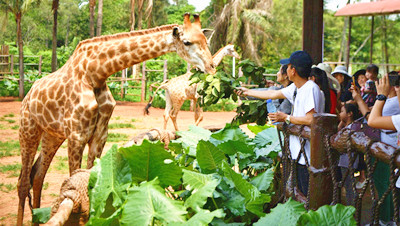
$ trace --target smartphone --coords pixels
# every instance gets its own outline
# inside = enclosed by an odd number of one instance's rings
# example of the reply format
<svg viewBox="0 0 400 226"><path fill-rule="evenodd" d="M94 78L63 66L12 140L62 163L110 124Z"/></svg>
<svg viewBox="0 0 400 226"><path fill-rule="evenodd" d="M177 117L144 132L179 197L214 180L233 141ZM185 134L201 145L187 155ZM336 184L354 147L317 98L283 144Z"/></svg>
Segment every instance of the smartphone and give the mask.
<svg viewBox="0 0 400 226"><path fill-rule="evenodd" d="M400 86L400 75L391 75L387 76L389 77L389 82L390 86Z"/></svg>
<svg viewBox="0 0 400 226"><path fill-rule="evenodd" d="M352 79L352 84L355 88L356 85L355 80L355 76L353 76Z"/></svg>

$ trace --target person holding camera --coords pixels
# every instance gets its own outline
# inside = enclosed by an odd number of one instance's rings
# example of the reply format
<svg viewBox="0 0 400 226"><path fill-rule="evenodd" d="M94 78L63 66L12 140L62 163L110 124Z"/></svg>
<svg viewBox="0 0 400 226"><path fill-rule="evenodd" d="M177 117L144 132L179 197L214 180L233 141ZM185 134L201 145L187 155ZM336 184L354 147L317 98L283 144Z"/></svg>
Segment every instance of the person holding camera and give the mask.
<svg viewBox="0 0 400 226"><path fill-rule="evenodd" d="M398 106L400 99L399 74L391 71L390 76L386 75L375 84L377 91L376 101L373 107L370 115L368 119L368 125L375 128L382 129L381 137L382 141L398 148L400 147L400 111ZM374 182L380 198L389 186L390 169L388 165L379 161L374 172ZM393 205L391 195L386 197L380 209L380 219L384 221L389 221L393 215ZM398 114L390 115L386 114L393 114L394 112Z"/></svg>

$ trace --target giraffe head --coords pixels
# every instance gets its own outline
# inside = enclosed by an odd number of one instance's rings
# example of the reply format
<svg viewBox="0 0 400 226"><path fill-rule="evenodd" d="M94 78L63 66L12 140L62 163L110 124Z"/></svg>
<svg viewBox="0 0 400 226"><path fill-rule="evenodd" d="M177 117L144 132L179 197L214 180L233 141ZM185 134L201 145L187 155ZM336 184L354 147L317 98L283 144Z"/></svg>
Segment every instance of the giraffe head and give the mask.
<svg viewBox="0 0 400 226"><path fill-rule="evenodd" d="M210 74L215 74L216 71L213 62L212 56L207 45L207 40L201 29L200 19L199 15L195 14L193 23L191 23L190 18L190 14L186 13L184 16L184 22L183 26L178 26L173 28L173 36L174 42L178 55L191 64L201 70L206 72Z"/></svg>
<svg viewBox="0 0 400 226"><path fill-rule="evenodd" d="M226 54L225 55L231 56L236 58L239 59L240 59L240 55L235 51L234 46L233 44L228 44L224 49L225 52L226 50Z"/></svg>

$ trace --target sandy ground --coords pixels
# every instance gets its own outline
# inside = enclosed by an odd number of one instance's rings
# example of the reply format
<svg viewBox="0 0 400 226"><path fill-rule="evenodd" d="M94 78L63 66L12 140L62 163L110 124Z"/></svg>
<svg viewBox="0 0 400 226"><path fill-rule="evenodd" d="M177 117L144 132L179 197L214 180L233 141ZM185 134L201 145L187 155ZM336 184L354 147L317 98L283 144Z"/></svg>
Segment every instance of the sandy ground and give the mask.
<svg viewBox="0 0 400 226"><path fill-rule="evenodd" d="M163 109L151 108L149 116L143 116L143 110L145 103L118 102L111 119L110 123L129 123L133 124L135 128L111 129L108 133L119 133L128 135L128 140L139 134L152 128L162 128L163 124ZM46 176L42 192L41 207L50 207L57 197L62 182L69 176L68 172L67 151L67 143L65 142L58 151L54 159ZM18 180L19 170L14 170L14 173L6 172L0 172L0 225L15 225L17 216L18 204L18 198L16 186ZM0 128L0 142L13 142L18 141L18 131L17 127L20 115L19 113L21 102L12 99L0 98ZM223 127L226 123L230 122L235 115L235 112L204 112L204 121L198 125L204 127L208 126ZM194 124L194 112L181 111L178 116L178 125L180 130L187 130L190 125ZM17 165L21 163L20 155L14 156L4 157L0 158L0 168L10 165ZM31 216L28 202L25 207L24 221L26 225L30 225ZM103 155L115 143L111 143L107 142L103 152ZM167 130L174 130L171 120L168 124ZM116 143L122 145L125 141ZM84 153L87 155L87 148ZM82 164L85 166L86 162Z"/></svg>

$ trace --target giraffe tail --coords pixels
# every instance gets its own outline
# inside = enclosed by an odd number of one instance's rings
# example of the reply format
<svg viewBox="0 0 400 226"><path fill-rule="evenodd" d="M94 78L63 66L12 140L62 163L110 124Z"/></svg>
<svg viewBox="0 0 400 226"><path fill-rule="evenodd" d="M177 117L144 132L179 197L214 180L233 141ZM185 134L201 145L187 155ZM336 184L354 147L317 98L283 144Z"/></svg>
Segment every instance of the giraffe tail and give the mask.
<svg viewBox="0 0 400 226"><path fill-rule="evenodd" d="M152 103L153 99L154 101L154 96L160 88L163 89L167 88L166 87L165 84L169 81L166 81L162 83L161 84L155 91L153 96L150 96L150 98L149 102L144 109L144 115L149 115L149 108L151 107Z"/></svg>

